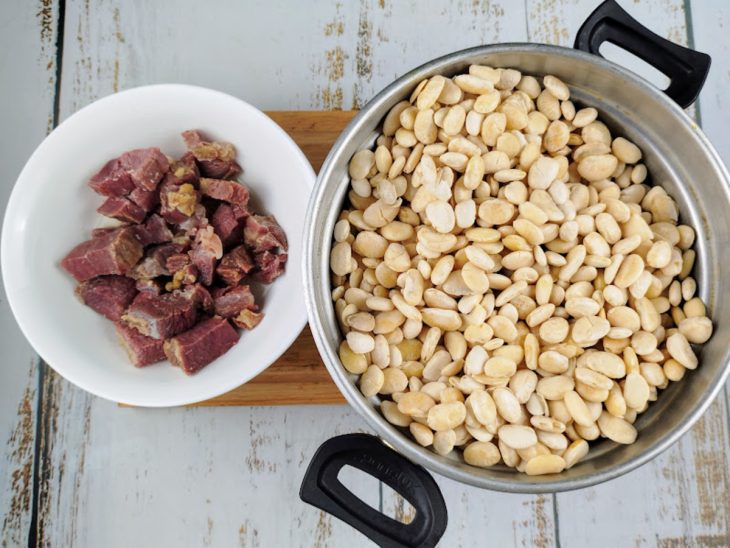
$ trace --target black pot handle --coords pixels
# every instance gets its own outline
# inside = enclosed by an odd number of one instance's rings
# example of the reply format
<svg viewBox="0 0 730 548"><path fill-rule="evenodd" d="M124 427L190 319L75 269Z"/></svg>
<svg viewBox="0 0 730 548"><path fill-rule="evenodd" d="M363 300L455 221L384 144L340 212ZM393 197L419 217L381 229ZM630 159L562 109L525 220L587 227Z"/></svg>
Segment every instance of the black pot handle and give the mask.
<svg viewBox="0 0 730 548"><path fill-rule="evenodd" d="M704 83L710 68L711 59L709 55L680 46L661 37L649 30L634 19L613 0L606 0L589 16L580 28L576 36L574 47L599 56L600 47L606 40L632 53L659 70L670 78L670 85L664 92L682 107L687 108L695 101Z"/></svg>
<svg viewBox="0 0 730 548"><path fill-rule="evenodd" d="M329 513L354 527L382 547L434 547L444 533L447 523L447 510L442 494L432 477L421 467L412 463L398 453L386 446L377 437L367 434L347 434L327 440L318 449L308 467L300 491L300 499ZM403 524L379 512L358 498L339 481L338 474L344 465L350 465L384 482L406 499L417 510L412 523Z"/></svg>

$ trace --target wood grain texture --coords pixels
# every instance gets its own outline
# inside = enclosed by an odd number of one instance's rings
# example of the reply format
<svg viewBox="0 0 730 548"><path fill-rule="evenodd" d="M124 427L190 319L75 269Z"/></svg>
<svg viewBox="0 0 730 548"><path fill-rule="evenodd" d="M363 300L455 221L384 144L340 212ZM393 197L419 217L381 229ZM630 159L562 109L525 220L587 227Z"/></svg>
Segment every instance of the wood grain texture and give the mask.
<svg viewBox="0 0 730 548"><path fill-rule="evenodd" d="M26 159L53 125L53 102L56 72L57 2L51 0L43 1L7 0L0 8L0 96L0 117L4 131L0 132L0 223L12 187ZM16 546L26 543L32 527L34 449L36 432L37 389L39 372L37 356L25 340L11 313L2 284L0 284L0 324L2 360L0 371L0 546Z"/></svg>

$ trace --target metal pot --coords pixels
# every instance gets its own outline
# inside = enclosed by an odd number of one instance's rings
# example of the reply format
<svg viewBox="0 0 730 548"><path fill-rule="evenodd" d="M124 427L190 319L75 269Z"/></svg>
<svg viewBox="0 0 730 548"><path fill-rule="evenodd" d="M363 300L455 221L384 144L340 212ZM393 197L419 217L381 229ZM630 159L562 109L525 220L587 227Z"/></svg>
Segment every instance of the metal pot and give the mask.
<svg viewBox="0 0 730 548"><path fill-rule="evenodd" d="M695 423L721 389L728 374L730 324L725 320L730 302L730 278L720 276L720 258L730 236L730 178L719 157L694 121L682 110L696 99L709 69L710 57L664 40L637 23L612 0L602 4L579 29L574 49L536 44L502 44L472 48L441 57L411 71L387 87L362 109L335 143L322 168L309 205L304 257L305 292L311 329L322 358L341 392L384 441L371 437L339 438L326 442L315 457L302 487L302 498L340 517L380 543L402 546L435 544L445 528L446 510L434 481L413 462L440 474L480 488L519 493L558 492L586 487L617 477L649 461L671 445ZM357 150L373 145L383 118L392 106L407 97L419 81L436 74L453 75L475 63L501 67L513 67L531 75L554 74L569 85L574 102L598 108L602 121L640 146L654 183L660 184L677 200L683 222L692 225L697 232L695 277L716 322L714 337L702 348L701 367L665 390L636 423L639 434L636 443L623 447L606 440L591 444L591 451L584 461L557 476L531 477L503 468L481 469L467 465L455 453L444 458L415 443L406 432L388 423L378 410L379 398L365 398L357 388L354 377L341 366L337 351L341 339L331 299L329 260L333 228L348 188L347 162ZM407 526L383 516L346 492L336 479L336 472L346 463L357 467L383 480L406 497L417 510L416 520ZM634 74L598 56L598 47L609 40L647 61L671 78L671 85L664 93ZM384 448L383 442L398 452Z"/></svg>

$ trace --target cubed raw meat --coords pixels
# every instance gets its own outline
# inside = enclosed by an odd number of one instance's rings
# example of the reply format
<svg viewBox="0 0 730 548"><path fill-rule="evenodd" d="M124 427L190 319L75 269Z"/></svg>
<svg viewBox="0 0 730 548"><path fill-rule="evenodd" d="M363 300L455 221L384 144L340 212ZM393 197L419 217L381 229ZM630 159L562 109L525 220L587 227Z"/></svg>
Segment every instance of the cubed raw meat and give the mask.
<svg viewBox="0 0 730 548"><path fill-rule="evenodd" d="M108 217L117 219L125 222L136 223L141 223L146 218L146 211L125 197L112 196L107 198L97 210L101 214Z"/></svg>
<svg viewBox="0 0 730 548"><path fill-rule="evenodd" d="M157 339L165 339L187 330L194 326L197 316L197 308L195 303L179 295L170 293L158 295L146 292L138 294L130 306L126 314L122 316L122 320L145 335Z"/></svg>
<svg viewBox="0 0 730 548"><path fill-rule="evenodd" d="M169 162L166 156L156 147L132 150L121 155L119 159L121 165L129 174L132 180L136 186L149 191L155 190L162 178L169 169Z"/></svg>
<svg viewBox="0 0 730 548"><path fill-rule="evenodd" d="M136 187L129 174L122 166L118 158L107 162L102 169L98 172L88 181L88 185L96 192L105 196L126 196Z"/></svg>
<svg viewBox="0 0 730 548"><path fill-rule="evenodd" d="M138 239L145 246L170 242L174 236L165 222L163 218L156 214L151 214L143 225L139 225L135 227Z"/></svg>
<svg viewBox="0 0 730 548"><path fill-rule="evenodd" d="M167 181L160 186L160 214L168 223L177 224L181 223L187 219L195 213L200 201L199 193L195 189L192 184L187 183L180 185L171 184Z"/></svg>
<svg viewBox="0 0 730 548"><path fill-rule="evenodd" d="M140 292L148 292L153 294L158 295L162 292L162 284L159 280L144 278L140 278L135 281L135 285L136 289Z"/></svg>
<svg viewBox="0 0 730 548"><path fill-rule="evenodd" d="M244 246L240 245L224 255L216 270L219 277L229 286L236 285L256 266Z"/></svg>
<svg viewBox="0 0 730 548"><path fill-rule="evenodd" d="M128 198L147 213L153 210L159 203L159 192L156 190L149 191L138 187L130 192Z"/></svg>
<svg viewBox="0 0 730 548"><path fill-rule="evenodd" d="M257 326L263 319L264 315L262 312L257 312L247 309L243 309L236 317L232 318L233 323L237 326L244 329L250 330Z"/></svg>
<svg viewBox="0 0 730 548"><path fill-rule="evenodd" d="M205 285L211 285L213 280L216 265L223 255L223 248L221 240L215 232L212 226L198 230L191 250L189 253L193 264L199 269L199 281Z"/></svg>
<svg viewBox="0 0 730 548"><path fill-rule="evenodd" d="M199 308L207 312L211 312L213 310L214 302L212 296L206 287L199 283L196 283L189 285L183 289L176 291L175 293L192 302Z"/></svg>
<svg viewBox="0 0 730 548"><path fill-rule="evenodd" d="M139 261L143 253L143 247L136 237L135 231L130 227L122 227L86 241L76 246L61 262L61 266L77 280L82 281L104 275L117 274L124 275Z"/></svg>
<svg viewBox="0 0 730 548"><path fill-rule="evenodd" d="M75 292L82 302L98 313L113 321L118 321L124 313L137 294L134 280L124 276L114 275L97 277L80 283Z"/></svg>
<svg viewBox="0 0 730 548"><path fill-rule="evenodd" d="M186 374L190 375L198 371L225 353L238 342L240 335L225 319L216 316L202 321L189 330L164 342L165 355L172 364L181 368Z"/></svg>
<svg viewBox="0 0 730 548"><path fill-rule="evenodd" d="M205 140L198 130L189 130L182 133L182 135L187 147L194 156L198 164L201 176L220 179L233 178L242 172L241 167L235 160L236 152L235 148L231 143L217 142L210 142Z"/></svg>
<svg viewBox="0 0 730 548"><path fill-rule="evenodd" d="M243 242L243 230L248 212L246 208L244 207L222 203L217 208L211 217L210 222L221 239L224 247L228 247L239 244Z"/></svg>
<svg viewBox="0 0 730 548"><path fill-rule="evenodd" d="M263 283L269 284L284 273L286 263L288 256L286 252L282 252L275 254L269 251L265 251L254 256L257 269L254 275L255 279Z"/></svg>
<svg viewBox="0 0 730 548"><path fill-rule="evenodd" d="M144 335L137 330L119 321L116 325L119 340L126 351L132 363L137 367L141 367L164 360L165 356L162 340L152 338Z"/></svg>
<svg viewBox="0 0 730 548"><path fill-rule="evenodd" d="M233 287L219 288L213 294L214 309L216 314L225 318L232 318L236 316L243 310L250 310L257 311L258 309L253 296L248 285L241 285Z"/></svg>
<svg viewBox="0 0 730 548"><path fill-rule="evenodd" d="M226 202L242 206L246 206L249 200L249 191L247 187L239 182L221 179L205 178L200 178L200 190L203 195Z"/></svg>
<svg viewBox="0 0 730 548"><path fill-rule="evenodd" d="M246 220L244 232L244 239L246 246L254 252L259 253L277 248L287 251L287 243L286 236L284 232L273 216L254 215L250 215Z"/></svg>
<svg viewBox="0 0 730 548"><path fill-rule="evenodd" d="M191 152L186 152L180 159L173 162L168 173L165 178L165 182L177 185L180 185L185 183L196 184L198 181L199 175L199 171L196 163L195 158Z"/></svg>

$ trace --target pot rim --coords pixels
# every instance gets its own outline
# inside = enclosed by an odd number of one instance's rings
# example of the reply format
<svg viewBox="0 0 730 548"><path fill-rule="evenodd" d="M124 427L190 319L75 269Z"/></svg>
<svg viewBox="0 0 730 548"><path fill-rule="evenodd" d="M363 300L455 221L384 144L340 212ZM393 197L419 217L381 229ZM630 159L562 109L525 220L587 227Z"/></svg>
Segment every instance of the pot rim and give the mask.
<svg viewBox="0 0 730 548"><path fill-rule="evenodd" d="M333 167L350 135L358 131L371 117L371 113L396 95L403 95L403 88L408 82L419 81L432 73L448 72L449 67L476 56L498 53L532 53L537 52L566 57L595 64L617 78L630 80L634 85L642 88L665 107L667 113L691 130L691 135L697 140L725 186L730 188L730 176L717 152L697 124L671 99L663 92L638 75L602 57L567 47L529 43L501 43L463 49L431 60L407 72L386 87L367 103L345 128L333 145L319 172L314 190L310 198L305 224L303 264L306 302L312 334L320 354L333 380L350 405L360 414L381 439L411 461L448 478L480 488L512 493L537 494L563 492L592 486L626 474L653 459L672 445L696 423L721 390L730 373L728 362L710 390L683 419L675 430L668 432L647 450L625 461L577 478L561 479L542 479L538 476L529 481L520 481L483 477L456 466L447 459L419 445L390 424L357 389L340 363L337 350L328 344L322 314L316 306L320 301L331 307L329 295L323 300L315 284L313 268L317 267L322 250L314 239L315 228L314 219L319 216L321 198L326 186L323 182L333 177Z"/></svg>

